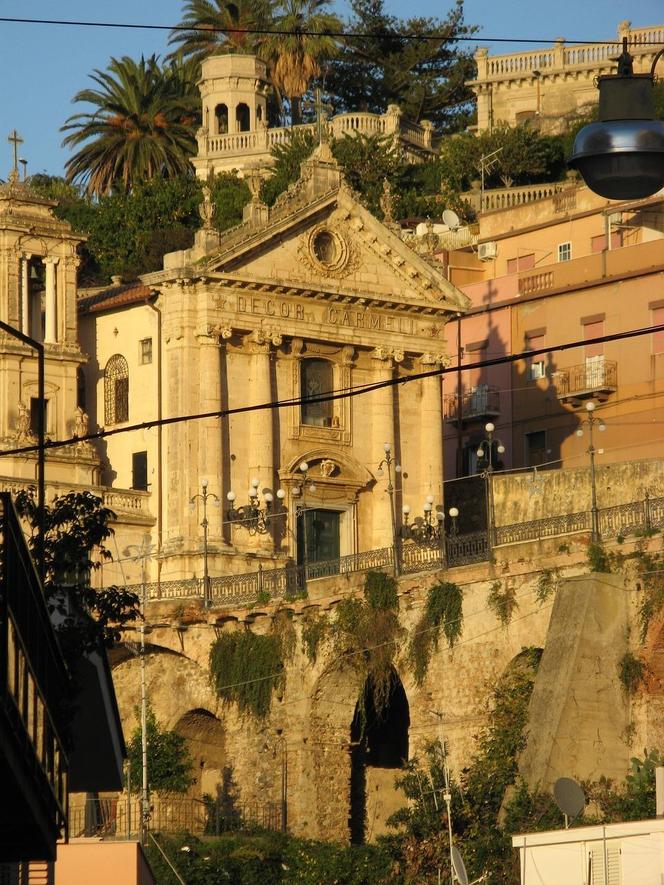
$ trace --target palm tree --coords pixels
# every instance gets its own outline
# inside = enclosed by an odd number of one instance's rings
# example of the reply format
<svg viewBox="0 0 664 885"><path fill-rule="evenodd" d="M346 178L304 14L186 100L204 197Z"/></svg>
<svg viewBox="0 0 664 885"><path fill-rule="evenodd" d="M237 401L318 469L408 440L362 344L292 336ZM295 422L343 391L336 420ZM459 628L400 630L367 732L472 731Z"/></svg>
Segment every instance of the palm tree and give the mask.
<svg viewBox="0 0 664 885"><path fill-rule="evenodd" d="M274 0L188 0L185 4L185 14L177 30L172 31L169 37L169 43L178 45L178 52L199 62L208 55L219 53L258 53L264 37L261 32L271 27Z"/></svg>
<svg viewBox="0 0 664 885"><path fill-rule="evenodd" d="M292 124L301 121L301 99L308 89L313 79L319 77L321 72L321 63L337 54L339 46L332 34L341 30L341 23L337 16L325 10L330 0L285 0L275 20L275 32L264 41L263 52L269 60L273 84L278 91L289 100Z"/></svg>
<svg viewBox="0 0 664 885"><path fill-rule="evenodd" d="M137 62L126 56L120 59L112 58L106 71L95 70L90 76L99 88L85 89L76 94L73 100L94 105L95 111L71 116L61 130L71 132L63 141L64 145L79 149L66 163L67 180L84 184L89 195L99 196L118 187L130 188L139 181L160 176L171 177L190 171L189 157L195 153L195 131L200 112L192 65L176 59L161 67L157 56Z"/></svg>

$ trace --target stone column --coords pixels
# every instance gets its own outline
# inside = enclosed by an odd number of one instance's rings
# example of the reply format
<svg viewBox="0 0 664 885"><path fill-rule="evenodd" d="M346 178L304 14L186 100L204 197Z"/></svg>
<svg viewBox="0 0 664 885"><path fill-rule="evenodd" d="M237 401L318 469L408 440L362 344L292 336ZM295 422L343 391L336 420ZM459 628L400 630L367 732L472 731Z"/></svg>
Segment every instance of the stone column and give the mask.
<svg viewBox="0 0 664 885"><path fill-rule="evenodd" d="M222 486L222 455L220 418L207 418L200 421L198 450L199 456L198 473L199 481L205 478L209 482L208 491L219 498L220 508L208 506L208 516L210 531L210 538L216 542L222 537L222 522L226 490ZM220 345L218 338L211 334L198 334L197 338L201 384L199 405L202 412L221 411Z"/></svg>
<svg viewBox="0 0 664 885"><path fill-rule="evenodd" d="M249 422L249 440L247 490L254 478L259 480L259 501L262 502L263 489L269 489L276 493L274 482L275 470L273 428L273 411L269 409L251 411L248 416ZM251 373L246 389L252 391L252 404L262 404L275 400L271 380L271 365L272 347L282 344L282 337L276 333L266 333L261 330L257 330L249 336L248 345L251 355ZM269 549L273 547L272 534L257 537L259 546Z"/></svg>
<svg viewBox="0 0 664 885"><path fill-rule="evenodd" d="M30 336L30 298L29 261L31 257L31 253L25 253L21 258L21 304L20 308L21 324L21 331L26 335Z"/></svg>
<svg viewBox="0 0 664 885"><path fill-rule="evenodd" d="M46 290L45 319L45 335L44 339L45 343L55 343L57 340L57 317L56 294L56 266L58 262L58 258L44 258L43 262L45 266L46 274L45 282Z"/></svg>
<svg viewBox="0 0 664 885"><path fill-rule="evenodd" d="M378 389L370 394L372 411L371 418L372 432L371 436L370 469L375 474L379 463L385 456L384 443L390 443L392 457L396 457L397 448L395 437L394 412L394 387L390 385ZM393 545L392 528L392 515L390 511L390 498L387 492L388 483L387 472L383 477L379 478L373 492L372 521L372 548L389 547ZM375 362L373 384L393 380L395 363L404 358L402 354L395 354L386 348L378 347L370 354ZM394 470L392 476L392 484L396 486Z"/></svg>
<svg viewBox="0 0 664 885"><path fill-rule="evenodd" d="M418 513L428 494L434 495L434 507L443 503L443 422L441 377L437 375L421 379L422 391L420 418L420 496L418 501L414 503ZM419 361L418 371L426 372L438 369L444 362L441 354L424 353Z"/></svg>

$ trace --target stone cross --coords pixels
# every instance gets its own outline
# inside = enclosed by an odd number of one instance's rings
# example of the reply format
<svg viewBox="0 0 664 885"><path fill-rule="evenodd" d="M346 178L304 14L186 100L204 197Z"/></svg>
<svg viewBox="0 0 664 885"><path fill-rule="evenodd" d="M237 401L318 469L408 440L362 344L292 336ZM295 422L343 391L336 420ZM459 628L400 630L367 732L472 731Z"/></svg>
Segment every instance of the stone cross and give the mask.
<svg viewBox="0 0 664 885"><path fill-rule="evenodd" d="M13 168L10 176L12 180L18 180L18 164L19 160L18 155L18 146L24 142L15 129L8 135L8 141L13 144Z"/></svg>
<svg viewBox="0 0 664 885"><path fill-rule="evenodd" d="M320 146L324 139L324 123L327 118L326 114L334 109L332 106L323 102L320 88L316 88L314 101L305 103L306 107L314 110L316 114L318 142Z"/></svg>

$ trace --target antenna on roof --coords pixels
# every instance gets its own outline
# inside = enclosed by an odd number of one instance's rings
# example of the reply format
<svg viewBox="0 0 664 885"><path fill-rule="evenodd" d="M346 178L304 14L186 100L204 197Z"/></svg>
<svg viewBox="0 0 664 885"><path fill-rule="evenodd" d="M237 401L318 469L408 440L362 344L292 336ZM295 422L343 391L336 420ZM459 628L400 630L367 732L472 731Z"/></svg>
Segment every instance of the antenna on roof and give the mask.
<svg viewBox="0 0 664 885"><path fill-rule="evenodd" d="M442 214L442 218L444 223L450 230L455 231L460 227L460 220L458 216L454 211L449 209L445 209Z"/></svg>
<svg viewBox="0 0 664 885"><path fill-rule="evenodd" d="M570 823L574 821L584 810L586 802L585 795L581 787L573 779L562 777L555 782L553 789L553 796L556 804L563 814L565 819L565 828L568 828Z"/></svg>

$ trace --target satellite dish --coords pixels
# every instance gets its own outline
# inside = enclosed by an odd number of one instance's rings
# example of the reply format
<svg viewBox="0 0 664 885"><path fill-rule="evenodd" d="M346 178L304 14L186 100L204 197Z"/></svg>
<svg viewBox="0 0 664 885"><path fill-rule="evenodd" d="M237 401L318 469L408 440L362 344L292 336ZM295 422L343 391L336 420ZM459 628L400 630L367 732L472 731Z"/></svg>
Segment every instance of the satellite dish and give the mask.
<svg viewBox="0 0 664 885"><path fill-rule="evenodd" d="M442 218L444 223L450 230L455 231L460 227L460 220L457 214L453 210L445 209L442 214Z"/></svg>
<svg viewBox="0 0 664 885"><path fill-rule="evenodd" d="M454 875L459 884L460 885L468 885L469 882L464 862L460 852L455 845L452 845L451 850L451 859Z"/></svg>
<svg viewBox="0 0 664 885"><path fill-rule="evenodd" d="M554 799L558 807L566 817L572 820L579 816L585 807L586 801L584 793L580 786L573 779L562 777L555 782L553 789L553 793Z"/></svg>

